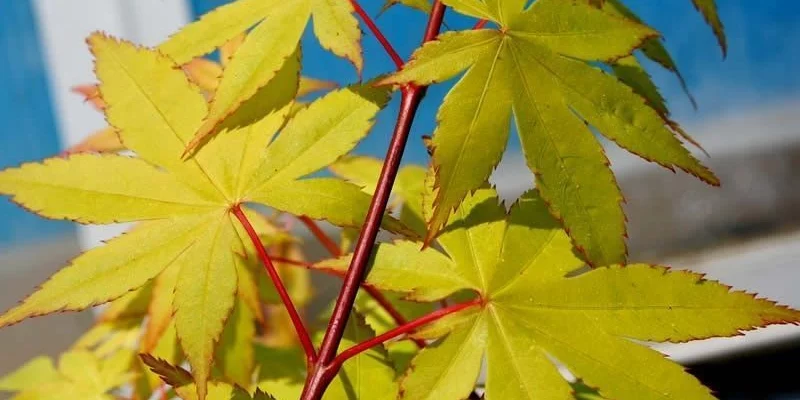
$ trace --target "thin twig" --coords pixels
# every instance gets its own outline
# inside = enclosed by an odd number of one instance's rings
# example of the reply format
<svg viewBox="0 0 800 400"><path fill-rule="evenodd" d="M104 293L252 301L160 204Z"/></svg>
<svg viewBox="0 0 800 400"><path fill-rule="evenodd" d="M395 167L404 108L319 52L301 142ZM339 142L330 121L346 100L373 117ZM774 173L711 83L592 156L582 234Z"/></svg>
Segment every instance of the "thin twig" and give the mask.
<svg viewBox="0 0 800 400"><path fill-rule="evenodd" d="M488 20L484 19L481 19L474 25L472 29L474 30L481 29L488 23Z"/></svg>
<svg viewBox="0 0 800 400"><path fill-rule="evenodd" d="M231 208L231 212L235 215L245 229L253 244L259 257L271 279L280 298L289 315L307 358L310 366L317 361L317 354L309 334L280 277L257 233L239 205L237 204Z"/></svg>
<svg viewBox="0 0 800 400"><path fill-rule="evenodd" d="M458 304L435 311L412 321L402 326L397 327L373 338L357 344L340 353L331 364L331 368L337 369L347 360L375 346L379 345L402 335L410 333L423 326L447 316L471 307L476 306L481 304L481 299L477 298L467 302Z"/></svg>
<svg viewBox="0 0 800 400"><path fill-rule="evenodd" d="M382 292L373 286L362 283L361 288L371 296L390 316L394 320L395 325L400 326L407 324L408 321L385 296ZM295 266L300 266L310 270L315 270L335 276L341 279L346 275L343 272L331 269L319 268L315 268L313 263L279 257L272 256L272 261ZM419 348L424 348L426 345L425 341L420 339L411 339Z"/></svg>
<svg viewBox="0 0 800 400"><path fill-rule="evenodd" d="M357 0L350 0L351 3L356 13L372 32L394 63L397 69L401 69L404 64L404 60L399 55L386 37L368 14L360 5Z"/></svg>

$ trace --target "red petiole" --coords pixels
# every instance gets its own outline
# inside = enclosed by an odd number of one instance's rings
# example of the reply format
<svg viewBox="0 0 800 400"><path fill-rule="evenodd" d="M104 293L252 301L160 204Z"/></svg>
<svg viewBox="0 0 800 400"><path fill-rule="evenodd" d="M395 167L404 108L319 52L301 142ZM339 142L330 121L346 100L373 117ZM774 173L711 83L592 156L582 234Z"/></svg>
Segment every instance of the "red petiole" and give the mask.
<svg viewBox="0 0 800 400"><path fill-rule="evenodd" d="M396 325L400 326L408 323L408 320L401 314L381 291L372 286L362 283L361 288L371 296L390 316ZM344 273L330 269L318 269L311 263L279 257L272 257L273 261L284 264L304 267L304 268L317 270L340 278L344 278ZM419 348L425 347L426 343L422 340L416 339L412 339Z"/></svg>
<svg viewBox="0 0 800 400"><path fill-rule="evenodd" d="M372 19L356 0L351 0L351 3L356 13L367 26L382 46L394 63L397 69L401 69L404 64L404 60L399 55L385 36Z"/></svg>
<svg viewBox="0 0 800 400"><path fill-rule="evenodd" d="M280 277L276 269L259 238L257 233L239 205L232 206L231 211L241 223L251 240L261 261L270 277L281 300L289 315L307 358L310 366L317 362L317 354L309 334Z"/></svg>
<svg viewBox="0 0 800 400"><path fill-rule="evenodd" d="M331 369L338 370L345 361L373 347L405 334L411 333L420 327L440 319L444 317L481 304L481 299L477 298L468 302L458 304L437 310L424 316L414 320L406 324L395 328L375 337L355 345L340 353L331 363Z"/></svg>

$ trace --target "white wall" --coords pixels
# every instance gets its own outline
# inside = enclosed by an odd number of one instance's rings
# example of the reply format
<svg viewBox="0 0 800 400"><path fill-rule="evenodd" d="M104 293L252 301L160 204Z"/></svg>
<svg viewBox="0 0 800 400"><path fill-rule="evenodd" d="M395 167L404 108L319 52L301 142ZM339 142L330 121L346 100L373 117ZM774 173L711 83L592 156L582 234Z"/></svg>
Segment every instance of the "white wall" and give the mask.
<svg viewBox="0 0 800 400"><path fill-rule="evenodd" d="M188 21L190 14L188 3L183 0L31 0L34 5L40 39L42 43L56 119L62 145L67 146L77 143L90 133L106 125L102 115L81 101L80 97L70 92L70 88L77 84L94 82L92 59L84 39L92 32L98 30L148 46L156 45ZM116 235L125 229L125 225L110 226L89 226L78 229L81 243L84 248L92 247L104 240Z"/></svg>

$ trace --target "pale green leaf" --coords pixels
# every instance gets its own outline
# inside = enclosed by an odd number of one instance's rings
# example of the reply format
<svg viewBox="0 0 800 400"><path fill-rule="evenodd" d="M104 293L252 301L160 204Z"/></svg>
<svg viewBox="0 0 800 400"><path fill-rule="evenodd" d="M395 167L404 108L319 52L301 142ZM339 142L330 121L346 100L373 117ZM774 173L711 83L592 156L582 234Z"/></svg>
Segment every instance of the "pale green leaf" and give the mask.
<svg viewBox="0 0 800 400"><path fill-rule="evenodd" d="M493 398L504 399L524 399L533 400L540 399L573 400L571 387L564 379L543 348L537 345L536 339L528 335L518 334L525 329L515 320L516 315L508 314L500 307L491 307L487 313L492 322L488 325L487 354L487 385L486 390Z"/></svg>
<svg viewBox="0 0 800 400"><path fill-rule="evenodd" d="M431 12L432 8L431 3L427 0L386 0L381 9L380 13L383 13L395 5L399 4L416 9L425 13L428 14Z"/></svg>
<svg viewBox="0 0 800 400"><path fill-rule="evenodd" d="M21 391L27 388L47 383L57 378L58 373L51 359L45 356L39 356L29 361L22 366L7 375L0 378L0 390L7 391Z"/></svg>
<svg viewBox="0 0 800 400"><path fill-rule="evenodd" d="M368 274L368 280L371 284L389 290L408 293L407 298L419 301L434 301L445 297L460 289L470 287L474 285L464 278L460 277L453 262L441 253L431 248L420 250L421 246L418 242L398 241L394 243L379 243L376 247L373 264L375 265ZM350 255L338 259L325 261L315 264L316 268L345 272L350 262ZM426 268L419 268L422 264Z"/></svg>
<svg viewBox="0 0 800 400"><path fill-rule="evenodd" d="M148 309L148 315L141 341L141 347L144 352L149 352L157 346L167 328L173 322L173 304L175 288L182 264L177 262L172 264L162 272L154 281L154 286Z"/></svg>
<svg viewBox="0 0 800 400"><path fill-rule="evenodd" d="M181 160L180 155L207 113L206 103L203 97L169 58L158 53L97 33L88 39L92 51L95 56L95 71L100 82L99 89L108 106L105 110L107 120L118 132L125 147L133 151L144 160L164 168L208 199L217 202L231 195L220 191L221 184L218 178L209 175L199 159Z"/></svg>
<svg viewBox="0 0 800 400"><path fill-rule="evenodd" d="M394 381L395 372L386 350L381 346L376 346L346 361L337 376L323 396L323 400L358 400L362 399L393 400L398 399L398 384ZM339 347L341 351L371 338L376 335L359 314L354 313L347 324L342 342Z"/></svg>
<svg viewBox="0 0 800 400"><path fill-rule="evenodd" d="M362 290L356 298L355 309L359 314L364 316L365 322L377 334L381 334L397 326L396 321L379 302ZM382 295L392 304L393 308L408 321L421 317L435 310L431 303L424 303L403 300L399 294L387 292ZM399 340L383 343L397 371L405 370L411 359L419 349L417 344L409 340Z"/></svg>
<svg viewBox="0 0 800 400"><path fill-rule="evenodd" d="M429 240L435 236L467 193L482 185L502 155L509 129L507 120L512 108L528 165L537 176L537 183L554 216L558 218L589 262L597 266L623 262L626 256L624 216L620 204L622 198L601 148L585 125L589 124L624 148L670 169L680 168L714 185L718 182L716 177L684 148L673 132L678 127L649 106L627 86L591 65L592 61L622 59L655 35L654 31L634 21L601 11L586 3L555 0L538 0L526 9L526 1L504 1L448 0L447 4L462 13L492 20L500 29L449 33L419 49L403 70L381 81L385 84L419 83L426 84L450 78L462 70L468 70L446 97L438 115L439 123L432 140L433 161L435 169L433 210L427 217ZM499 97L484 104L482 92ZM501 71L495 75L479 71ZM485 115L482 107L489 107Z"/></svg>
<svg viewBox="0 0 800 400"><path fill-rule="evenodd" d="M173 304L177 331L182 347L192 368L192 373L196 383L198 398L204 399L216 342L234 305L237 282L234 254L231 250L235 235L235 231L228 217L224 216L199 236L196 242L184 253L179 261L181 268L178 276Z"/></svg>
<svg viewBox="0 0 800 400"><path fill-rule="evenodd" d="M392 192L396 196L395 201L401 203L400 221L421 236L425 234L426 230L423 218L423 196L425 192L426 168L416 165L406 165L401 167L396 177ZM365 193L373 194L383 165L382 161L376 158L361 156L344 156L328 167L335 174L353 183L362 187Z"/></svg>
<svg viewBox="0 0 800 400"><path fill-rule="evenodd" d="M719 16L715 0L692 0L695 7L702 14L706 21L711 27L718 41L720 48L722 49L723 57L727 55L727 41L724 30L724 27Z"/></svg>
<svg viewBox="0 0 800 400"><path fill-rule="evenodd" d="M216 352L216 365L226 379L242 387L250 387L254 366L254 358L253 341L255 337L255 320L252 311L241 299L237 299L223 331Z"/></svg>
<svg viewBox="0 0 800 400"><path fill-rule="evenodd" d="M353 14L354 10L352 5L349 1L327 0L311 0L314 23L314 32L321 45L335 54L349 60L354 66L360 76L363 66L363 58L361 44L361 31L358 25L358 21Z"/></svg>
<svg viewBox="0 0 800 400"><path fill-rule="evenodd" d="M510 212L505 233L495 233L503 242L501 253L491 244L475 247L476 259L485 260L479 263L449 254L459 264L458 271L473 269L466 277L494 271L487 290L479 289L481 302L420 329L414 336L440 339L417 355L401 383L404 395L409 398L463 399L471 389L485 353L488 363L487 398L571 398L571 388L558 372L555 362L560 362L574 375L587 385L597 388L600 396L617 399L711 399L711 393L680 366L632 339L643 341L682 341L720 336L733 336L764 325L800 322L799 312L730 288L692 273L645 265L614 266L594 269L581 269L582 264L564 231L560 229L534 190L523 196ZM378 250L366 282L382 289L404 291L410 290L396 283L414 279L416 291L451 291L452 284L433 279L425 280L419 274L428 270L428 265L414 260L419 250L397 247L391 257L383 257ZM485 215L486 202L468 201L459 208L467 215ZM488 237L486 224L467 223L464 229L476 231L466 236ZM394 266L397 259L406 259L406 267L400 269ZM381 278L387 273L394 273L391 281ZM464 224L463 220L453 220L450 225ZM496 195L484 197L497 203Z"/></svg>
<svg viewBox="0 0 800 400"><path fill-rule="evenodd" d="M295 181L276 182L263 186L258 190L252 192L248 200L258 202L295 215L305 215L312 219L325 220L335 225L347 227L360 227L364 222L371 198L356 186L341 180L330 178L312 178ZM385 215L382 226L389 231L402 233L409 236L416 235L397 220Z"/></svg>
<svg viewBox="0 0 800 400"><path fill-rule="evenodd" d="M127 234L111 240L104 246L91 250L76 258L66 267L54 275L18 306L10 310L0 317L0 326L10 325L29 317L43 315L56 311L73 310L80 310L112 300L140 287L167 267L195 240L198 233L208 222L209 218L218 218L216 213L209 216L188 217L148 222Z"/></svg>
<svg viewBox="0 0 800 400"><path fill-rule="evenodd" d="M278 0L239 0L222 6L202 16L198 21L188 24L159 46L159 50L169 56L179 64L185 64L194 58L211 52L233 38L249 29L286 2Z"/></svg>
<svg viewBox="0 0 800 400"><path fill-rule="evenodd" d="M293 100L297 91L300 66L299 54L294 54L288 58L272 80L231 115L220 128L220 133L205 145L204 150L193 156L205 161L206 168L210 175L218 177L226 191L234 194L235 198L241 198L245 193L250 179L257 171L263 161L264 151L285 122L295 104Z"/></svg>
<svg viewBox="0 0 800 400"><path fill-rule="evenodd" d="M551 80L542 80L537 78L548 75L547 69L536 62L535 58L527 58L525 50L512 46L510 54L513 58L520 87L514 93L514 110L523 151L527 164L536 175L537 187L543 198L549 203L551 213L564 224L575 241L576 245L595 266L624 262L627 251L624 239L626 235L625 220L621 204L623 199L601 146L583 122L575 118L567 102L561 95L562 89Z"/></svg>
<svg viewBox="0 0 800 400"><path fill-rule="evenodd" d="M439 124L434 132L432 143L433 148L432 161L436 174L432 214L428 217L429 231L428 240L443 227L450 214L468 193L483 184L500 161L508 140L511 115L511 101L514 91L507 78L512 72L509 57L501 57L506 42L494 42L498 44L488 52L487 57L471 67L446 97L437 115Z"/></svg>
<svg viewBox="0 0 800 400"><path fill-rule="evenodd" d="M0 172L0 193L10 195L17 202L29 209L49 218L74 220L83 223L108 223L161 218L184 214L194 214L212 211L215 205L183 185L172 175L162 172L139 159L113 155L74 155L68 158L50 158L41 163L30 163ZM103 174L96 173L103 170Z"/></svg>
<svg viewBox="0 0 800 400"><path fill-rule="evenodd" d="M210 103L208 114L192 140L187 146L187 150L193 150L218 131L222 122L231 115L246 101L251 98L274 78L288 58L296 51L301 36L309 17L309 1L286 2L272 12L265 22L258 25L245 39L226 66L219 84Z"/></svg>
<svg viewBox="0 0 800 400"><path fill-rule="evenodd" d="M678 79L682 88L692 104L696 108L697 106L694 98L690 92L686 83L674 60L665 47L662 38L653 38L645 40L641 47L641 52L649 59L659 64L664 68L674 73ZM615 74L625 83L633 87L636 92L648 99L652 107L666 115L670 114L665 107L659 108L657 99L661 97L657 89L647 88L647 86L655 84L644 82L650 78L646 78L634 69L629 69L634 66L629 62L619 60L614 64L624 64L628 67L621 70L615 69ZM641 19L623 4L618 0L608 0L597 6L604 11L623 18L626 18L638 23L643 23Z"/></svg>
<svg viewBox="0 0 800 400"><path fill-rule="evenodd" d="M670 115L664 98L650 76L638 61L635 56L629 56L616 60L611 66L614 74L624 83L631 87L636 93L645 98L650 106L662 115Z"/></svg>
<svg viewBox="0 0 800 400"><path fill-rule="evenodd" d="M376 115L388 101L388 90L380 88L376 89L365 85L360 85L341 89L329 93L295 114L278 136L267 148L263 161L250 183L249 187L255 190L272 181L282 181L298 178L322 169L354 148L357 143L366 136L373 124Z"/></svg>
<svg viewBox="0 0 800 400"><path fill-rule="evenodd" d="M488 5L483 0L443 0L442 2L460 13L480 19L485 19L490 20L494 18L493 14L490 10ZM511 0L508 2L518 2L518 0ZM491 3L496 4L496 0Z"/></svg>
<svg viewBox="0 0 800 400"><path fill-rule="evenodd" d="M478 62L487 58L487 54L495 54L502 40L502 36L492 30L475 30L471 31L445 32L435 40L427 43L419 49L415 51L410 60L401 71L383 79L378 83L395 83L412 81L425 85L449 79Z"/></svg>
<svg viewBox="0 0 800 400"><path fill-rule="evenodd" d="M467 196L461 206L456 211L450 223L438 238L438 242L450 257L454 268L458 276L466 279L470 283L469 287L481 291L485 291L495 272L496 261L501 252L506 225L505 220L505 208L499 203L494 189L482 188Z"/></svg>
<svg viewBox="0 0 800 400"><path fill-rule="evenodd" d="M618 58L629 54L646 40L654 37L659 34L650 28L635 21L612 17L603 12L579 3L570 4L559 0L542 0L535 3L508 24L512 36L526 39L548 48L552 51L566 56L586 60L601 61Z"/></svg>
<svg viewBox="0 0 800 400"><path fill-rule="evenodd" d="M462 329L452 332L444 339L438 341L421 350L417 356L413 359L407 373L400 380L402 398L418 400L466 399L473 389L479 373L484 352L487 344L486 325L486 320L484 316L478 315Z"/></svg>

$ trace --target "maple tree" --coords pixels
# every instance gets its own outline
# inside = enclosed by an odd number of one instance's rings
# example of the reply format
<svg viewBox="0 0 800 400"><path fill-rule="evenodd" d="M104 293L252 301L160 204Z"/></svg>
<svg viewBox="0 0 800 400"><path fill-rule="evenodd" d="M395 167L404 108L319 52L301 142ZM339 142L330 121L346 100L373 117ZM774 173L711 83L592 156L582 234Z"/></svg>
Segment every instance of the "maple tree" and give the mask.
<svg viewBox="0 0 800 400"><path fill-rule="evenodd" d="M731 335L771 324L800 322L799 312L689 272L642 264L627 264L622 196L595 131L640 157L718 185L717 177L683 146L696 143L671 117L666 103L637 57L651 58L686 84L658 34L619 0L388 0L381 13L398 4L428 14L421 45L406 63L359 2L332 0L238 0L208 13L151 49L97 32L89 37L98 83L75 88L106 117L109 126L57 157L0 171L0 192L40 216L89 224L136 222L129 232L77 257L0 318L0 327L47 314L104 305L94 326L60 357L58 368L46 357L35 358L0 381L0 390L13 391L18 399L130 398L237 399L353 399L574 398L588 392L599 399L711 398L712 394L691 375L641 342L676 342ZM343 87L302 76L301 38L309 22L320 45L352 63L360 79L364 67L359 19L381 44L398 71ZM437 126L429 142L431 166L399 166L413 120L427 86L460 76L439 108ZM507 210L486 182L504 152L513 121L536 183ZM349 154L371 129L394 89L399 89L402 103L387 154L383 160ZM312 295L311 273L326 273L344 280L338 298L321 316L328 324L322 329L303 313ZM325 260L308 262L290 216L294 216L331 255ZM727 41L713 0L693 0L726 53ZM473 29L440 33L447 8L476 20ZM321 219L342 228L339 243L317 224ZM375 244L381 227L392 237ZM301 99L312 91L321 94L311 102ZM219 49L219 63L204 57ZM559 364L578 379L565 379ZM477 382L485 359L486 380ZM317 174L327 167L334 177Z"/></svg>

